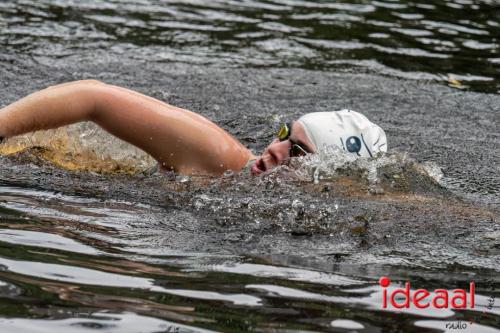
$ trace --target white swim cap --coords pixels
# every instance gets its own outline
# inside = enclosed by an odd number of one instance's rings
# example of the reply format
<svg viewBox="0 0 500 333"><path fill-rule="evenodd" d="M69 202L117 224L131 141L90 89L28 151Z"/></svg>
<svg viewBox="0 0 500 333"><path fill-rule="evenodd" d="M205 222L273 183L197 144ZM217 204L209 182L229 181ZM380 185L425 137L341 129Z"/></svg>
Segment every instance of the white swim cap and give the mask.
<svg viewBox="0 0 500 333"><path fill-rule="evenodd" d="M363 115L352 110L344 109L344 110L328 112L316 112L307 114L299 118L298 122L302 124L310 141L315 145L316 150L320 150L326 146L336 146L348 152L356 154L363 157L371 157L378 152L387 152L387 142L386 135L383 129L369 120Z"/></svg>

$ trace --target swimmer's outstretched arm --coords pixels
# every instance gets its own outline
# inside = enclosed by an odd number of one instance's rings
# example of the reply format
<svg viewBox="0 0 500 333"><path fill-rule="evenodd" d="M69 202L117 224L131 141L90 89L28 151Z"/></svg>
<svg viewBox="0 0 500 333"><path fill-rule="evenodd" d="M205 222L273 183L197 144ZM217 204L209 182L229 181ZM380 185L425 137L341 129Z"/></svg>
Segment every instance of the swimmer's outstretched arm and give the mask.
<svg viewBox="0 0 500 333"><path fill-rule="evenodd" d="M151 155L165 168L187 174L207 174L218 175L227 170L240 171L253 154L231 135L207 119L193 112L172 106L148 96L123 88L91 80L84 80L54 86L34 93L0 109L0 135L6 138L38 130L56 128L61 126L83 121L92 121L114 135L142 149Z"/></svg>

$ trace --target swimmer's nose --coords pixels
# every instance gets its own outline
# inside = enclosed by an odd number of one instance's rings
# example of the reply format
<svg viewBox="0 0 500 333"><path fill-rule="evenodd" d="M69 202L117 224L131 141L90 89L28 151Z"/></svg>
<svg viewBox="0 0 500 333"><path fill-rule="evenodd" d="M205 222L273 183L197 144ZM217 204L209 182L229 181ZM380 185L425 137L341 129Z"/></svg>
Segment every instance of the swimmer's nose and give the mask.
<svg viewBox="0 0 500 333"><path fill-rule="evenodd" d="M289 154L290 144L288 140L281 142L273 142L273 144L269 146L268 151L269 155L270 155L275 166L277 165L281 165L282 164L290 158Z"/></svg>

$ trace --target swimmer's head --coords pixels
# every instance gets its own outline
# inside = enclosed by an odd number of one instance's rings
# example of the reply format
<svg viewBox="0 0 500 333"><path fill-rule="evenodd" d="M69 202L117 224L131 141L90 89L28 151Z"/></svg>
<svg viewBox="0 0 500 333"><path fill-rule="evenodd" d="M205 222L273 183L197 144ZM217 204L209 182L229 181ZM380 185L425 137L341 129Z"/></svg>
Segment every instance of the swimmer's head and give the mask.
<svg viewBox="0 0 500 333"><path fill-rule="evenodd" d="M286 128L282 128L281 139L276 139L266 148L261 157L257 160L252 168L252 173L258 174L285 163L292 157L300 156L306 153L315 153L330 146L335 146L349 153L359 157L372 157L379 152L387 152L387 142L385 132L377 125L373 123L360 113L349 110L327 112L316 112L307 114L301 117Z"/></svg>
<svg viewBox="0 0 500 333"><path fill-rule="evenodd" d="M329 112L316 112L307 114L299 118L298 121L303 127L309 139L313 144L316 150L322 149L329 146L335 146L347 152L352 153L360 157L373 157L377 152L387 152L387 142L385 133L380 127L369 120L363 115L357 112L345 109L345 110Z"/></svg>

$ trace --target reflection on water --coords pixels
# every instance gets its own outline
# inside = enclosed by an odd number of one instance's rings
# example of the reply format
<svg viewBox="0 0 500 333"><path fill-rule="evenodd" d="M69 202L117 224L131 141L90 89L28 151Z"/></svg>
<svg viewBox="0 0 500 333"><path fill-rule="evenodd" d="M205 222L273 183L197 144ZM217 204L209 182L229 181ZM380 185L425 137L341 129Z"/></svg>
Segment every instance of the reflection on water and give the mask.
<svg viewBox="0 0 500 333"><path fill-rule="evenodd" d="M0 319L0 330L7 332L24 332L28 333L47 332L57 332L78 333L102 331L113 333L159 332L184 332L182 333L196 332L203 333L212 331L158 319L125 312L121 313L111 313L102 311L93 313L87 317L79 318L55 319L50 320L34 319Z"/></svg>
<svg viewBox="0 0 500 333"><path fill-rule="evenodd" d="M414 331L420 328L442 328L446 323L461 320L474 323L470 332L495 332L500 314L500 304L490 305L491 296L498 296L499 281L485 270L468 268L468 275L455 274L450 280L438 270L412 268L411 273L398 264L393 268L386 267L382 271L412 282L412 286L449 289L462 288L473 278L477 283L476 308L472 310L393 308L381 309L382 291L377 281L381 271L374 266L353 264L342 266L308 263L306 258L297 260L291 251L284 255L250 257L230 255L215 251L211 253L182 251L183 232L193 233L191 220L175 219L183 216L170 208L122 201L72 196L32 189L3 186L0 196L0 330L8 332L50 332L57 330L68 332L202 332L213 331L236 332L315 332L336 330L373 331L397 326L403 331ZM317 234L316 246L321 248L325 244ZM402 286L396 282L388 290ZM392 258L386 258L386 264L390 265ZM297 237L292 243L302 244ZM425 283L419 280L427 275Z"/></svg>
<svg viewBox="0 0 500 333"><path fill-rule="evenodd" d="M55 58L62 58L89 52L97 54L102 51L109 57L125 54L144 61L170 61L227 66L265 66L296 67L320 69L358 68L406 78L438 80L459 88L470 87L477 90L494 92L499 91L500 83L499 35L500 31L500 4L496 1L464 0L450 0L437 2L396 0L390 1L363 1L253 0L235 1L227 0L205 1L145 0L97 0L87 1L65 0L12 0L0 3L0 44L5 52L23 52L42 62Z"/></svg>

